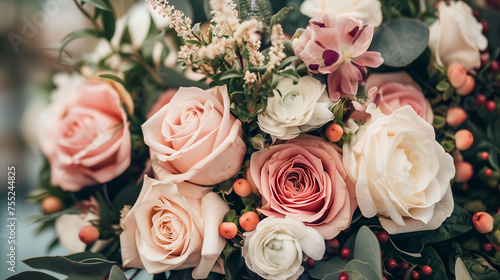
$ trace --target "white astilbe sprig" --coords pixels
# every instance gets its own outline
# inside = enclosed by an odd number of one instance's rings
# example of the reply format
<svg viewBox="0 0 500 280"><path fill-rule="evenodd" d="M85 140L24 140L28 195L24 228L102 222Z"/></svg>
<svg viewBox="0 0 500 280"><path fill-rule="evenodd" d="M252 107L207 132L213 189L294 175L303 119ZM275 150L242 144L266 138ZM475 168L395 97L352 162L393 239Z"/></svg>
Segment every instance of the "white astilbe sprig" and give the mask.
<svg viewBox="0 0 500 280"><path fill-rule="evenodd" d="M270 71L277 66L279 66L281 61L286 58L286 54L283 52L284 48L284 42L285 38L281 24L277 24L272 27L271 41L273 45L270 47L269 56L269 61L266 68Z"/></svg>
<svg viewBox="0 0 500 280"><path fill-rule="evenodd" d="M210 3L212 18L211 22L215 24L214 33L216 36L231 35L231 37L238 27L240 22L236 8L236 4L233 3L232 0L211 0Z"/></svg>
<svg viewBox="0 0 500 280"><path fill-rule="evenodd" d="M191 38L192 34L192 20L188 17L186 17L182 11L176 10L174 6L169 4L167 0L144 0L149 3L150 3L157 12L162 16L170 19L169 27L173 29L177 32L179 36L183 37L185 39Z"/></svg>

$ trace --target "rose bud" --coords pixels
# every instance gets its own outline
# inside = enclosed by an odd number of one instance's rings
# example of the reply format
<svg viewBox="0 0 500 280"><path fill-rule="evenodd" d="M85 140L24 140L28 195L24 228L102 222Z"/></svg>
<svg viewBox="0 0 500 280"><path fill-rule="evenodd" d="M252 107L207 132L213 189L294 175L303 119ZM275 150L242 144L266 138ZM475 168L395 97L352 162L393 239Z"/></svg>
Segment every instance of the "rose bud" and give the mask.
<svg viewBox="0 0 500 280"><path fill-rule="evenodd" d="M61 211L63 208L64 207L60 199L56 197L52 196L47 196L42 200L41 207L44 213L47 214L52 214Z"/></svg>
<svg viewBox="0 0 500 280"><path fill-rule="evenodd" d="M493 217L489 214L485 212L479 212L475 213L472 219L475 227L478 232L485 234L491 232L493 229L494 222Z"/></svg>
<svg viewBox="0 0 500 280"><path fill-rule="evenodd" d="M459 88L465 85L467 78L467 71L466 67L458 63L452 63L448 68L447 72L447 76L449 81L454 88Z"/></svg>
<svg viewBox="0 0 500 280"><path fill-rule="evenodd" d="M448 125L453 126L457 126L461 124L466 120L467 116L466 111L459 107L453 107L448 110L446 117L446 121Z"/></svg>
<svg viewBox="0 0 500 280"><path fill-rule="evenodd" d="M80 230L79 234L79 238L83 243L87 244L91 244L95 242L99 237L100 235L99 231L95 226L91 225L86 225Z"/></svg>
<svg viewBox="0 0 500 280"><path fill-rule="evenodd" d="M472 165L468 162L464 161L460 161L455 164L456 171L456 175L454 179L456 183L462 183L467 182L471 178L474 173L474 171Z"/></svg>
<svg viewBox="0 0 500 280"><path fill-rule="evenodd" d="M457 94L463 96L465 96L469 94L473 91L475 85L475 81L473 77L469 75L468 75L466 79L466 81L464 85L456 89Z"/></svg>
<svg viewBox="0 0 500 280"><path fill-rule="evenodd" d="M465 129L461 129L455 133L455 144L457 149L461 151L462 151L466 150L470 148L474 141L474 138L472 134L469 130Z"/></svg>

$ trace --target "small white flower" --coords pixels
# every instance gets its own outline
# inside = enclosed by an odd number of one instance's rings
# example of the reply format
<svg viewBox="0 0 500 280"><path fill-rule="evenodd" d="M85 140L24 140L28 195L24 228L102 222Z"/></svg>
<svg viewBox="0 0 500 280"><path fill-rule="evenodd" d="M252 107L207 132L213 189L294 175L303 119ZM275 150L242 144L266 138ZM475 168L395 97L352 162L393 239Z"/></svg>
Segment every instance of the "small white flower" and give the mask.
<svg viewBox="0 0 500 280"><path fill-rule="evenodd" d="M303 260L303 253L308 256L316 260L320 260L323 256L325 251L325 243L322 237L315 229L305 226L302 222L290 217L282 218L268 217L260 222L254 231L244 233L245 241L242 252L246 264L249 269L266 279L277 279L290 280L297 279L302 273L305 270L301 264Z"/></svg>
<svg viewBox="0 0 500 280"><path fill-rule="evenodd" d="M347 17L362 21L365 24L373 25L374 27L378 27L382 22L383 17L381 9L381 3L377 0L349 0L345 1L333 0L305 0L302 4L300 8L301 13L312 18L319 17L326 14L336 16L338 20Z"/></svg>
<svg viewBox="0 0 500 280"><path fill-rule="evenodd" d="M468 71L473 72L475 68L479 68L481 64L480 59L480 50L484 50L487 46L488 42L486 38L482 33L482 26L475 18L472 13L472 8L462 1L451 1L449 6L444 2L439 2L438 7L438 11L439 17L430 27L429 47L433 54L437 63L442 66L448 66L455 62L459 63L466 67Z"/></svg>
<svg viewBox="0 0 500 280"><path fill-rule="evenodd" d="M261 130L271 135L274 139L291 139L297 137L300 133L321 126L334 118L333 113L329 110L334 103L329 98L324 85L316 79L310 76L305 76L300 78L298 84L294 85L292 79L286 78L281 78L274 93L273 97L269 98L267 106L264 112L258 115L258 124Z"/></svg>

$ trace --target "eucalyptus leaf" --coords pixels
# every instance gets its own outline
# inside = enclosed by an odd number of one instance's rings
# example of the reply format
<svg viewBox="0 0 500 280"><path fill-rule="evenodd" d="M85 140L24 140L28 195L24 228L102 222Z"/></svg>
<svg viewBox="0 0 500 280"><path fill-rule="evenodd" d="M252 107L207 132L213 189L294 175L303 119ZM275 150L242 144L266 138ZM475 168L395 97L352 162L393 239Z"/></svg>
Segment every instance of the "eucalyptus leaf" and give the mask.
<svg viewBox="0 0 500 280"><path fill-rule="evenodd" d="M112 11L112 8L107 1L103 0L81 0L82 3L87 3L94 6L94 7L98 8L102 10L108 11Z"/></svg>
<svg viewBox="0 0 500 280"><path fill-rule="evenodd" d="M356 259L354 259L349 262L344 269L350 277L348 278L351 279L359 279L361 278L356 277L356 274L360 274L362 277L361 279L371 280L382 280L382 272L378 273L374 271L373 267L369 264ZM377 252L377 255L380 256L380 252ZM380 268L380 264L379 262L379 266Z"/></svg>
<svg viewBox="0 0 500 280"><path fill-rule="evenodd" d="M371 266L377 277L377 279L382 279L381 259L380 250L380 246L377 238L373 232L366 226L362 226L359 230L356 237L354 250L353 257L358 260L367 263Z"/></svg>
<svg viewBox="0 0 500 280"><path fill-rule="evenodd" d="M344 260L339 257L335 257L331 259L326 261L319 261L315 263L315 264L308 272L311 277L315 279L323 279L326 275L341 271L342 271L347 264L348 262Z"/></svg>
<svg viewBox="0 0 500 280"><path fill-rule="evenodd" d="M374 36L369 50L380 52L384 60L384 65L392 67L406 67L419 57L423 53L427 46L429 38L429 28L422 22L416 19L402 18L383 23L378 29Z"/></svg>
<svg viewBox="0 0 500 280"><path fill-rule="evenodd" d="M127 278L121 269L116 265L114 265L111 269L110 275L109 276L109 280L127 280Z"/></svg>

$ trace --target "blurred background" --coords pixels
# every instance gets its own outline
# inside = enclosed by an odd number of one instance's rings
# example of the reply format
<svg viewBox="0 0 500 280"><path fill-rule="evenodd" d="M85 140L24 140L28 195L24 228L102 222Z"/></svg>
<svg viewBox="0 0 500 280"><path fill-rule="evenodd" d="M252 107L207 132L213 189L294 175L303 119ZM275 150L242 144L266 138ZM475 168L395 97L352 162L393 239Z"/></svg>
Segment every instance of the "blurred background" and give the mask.
<svg viewBox="0 0 500 280"><path fill-rule="evenodd" d="M3 279L14 274L8 270L7 257L8 250L7 205L7 168L14 165L16 169L15 207L17 220L16 227L16 273L29 269L20 260L32 257L46 255L63 255L68 253L60 245L47 252L48 246L55 237L55 233L51 230L37 234L37 226L29 218L41 214L39 207L27 201L28 193L35 189L37 184L37 176L43 160L36 140L38 117L48 103L49 92L52 87L51 78L53 73L70 69L58 61L58 54L56 50L65 35L77 29L88 27L90 23L78 10L72 0L0 0L0 173L0 209L0 278ZM69 54L76 57L91 52L97 42L89 37L75 40L68 47ZM112 1L118 17L122 16L135 2L131 0Z"/></svg>

